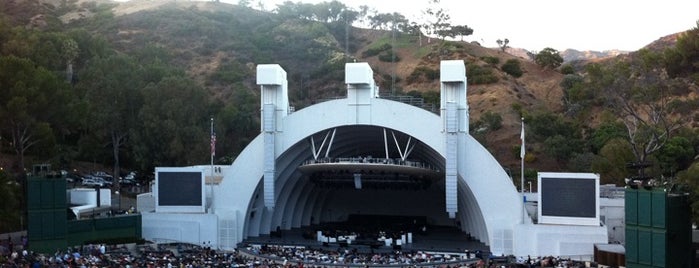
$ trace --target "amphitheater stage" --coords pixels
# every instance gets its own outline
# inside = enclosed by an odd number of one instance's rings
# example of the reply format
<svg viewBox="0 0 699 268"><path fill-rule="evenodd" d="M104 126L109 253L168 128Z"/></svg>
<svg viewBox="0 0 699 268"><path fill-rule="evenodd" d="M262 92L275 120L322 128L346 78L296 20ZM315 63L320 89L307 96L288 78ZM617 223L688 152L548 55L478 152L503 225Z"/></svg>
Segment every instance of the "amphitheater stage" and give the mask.
<svg viewBox="0 0 699 268"><path fill-rule="evenodd" d="M472 239L466 234L453 227L437 226L432 226L423 234L418 233L413 235L413 243L409 244L403 244L400 248L401 251L416 251L465 254L468 250L472 255L476 252L489 252L489 248L483 243L476 240ZM398 249L390 246L380 245L382 246L371 246L366 243L355 243L346 245L338 243L322 243L318 241L313 237L308 237L308 234L315 234L319 227L317 226L310 226L308 227L296 228L281 231L281 237L274 232L273 235L262 235L258 237L249 237L241 243L242 247L259 245L304 246L302 247L320 249L332 251L345 247L349 249L355 249L361 253L388 253Z"/></svg>

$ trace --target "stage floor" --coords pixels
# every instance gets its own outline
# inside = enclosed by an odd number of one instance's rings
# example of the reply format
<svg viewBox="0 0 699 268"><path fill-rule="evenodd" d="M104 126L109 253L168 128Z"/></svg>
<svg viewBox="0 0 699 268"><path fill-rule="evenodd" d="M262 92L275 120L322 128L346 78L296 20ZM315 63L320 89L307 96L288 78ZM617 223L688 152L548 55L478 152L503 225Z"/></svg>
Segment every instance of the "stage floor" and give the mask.
<svg viewBox="0 0 699 268"><path fill-rule="evenodd" d="M468 235L453 227L433 227L424 234L413 234L413 244L402 244L401 251L421 251L434 252L457 253L465 253L467 250L473 253L477 251L488 252L489 248L485 244L473 239L469 239ZM264 235L257 237L249 237L243 240L242 244L259 245L288 245L303 246L309 248L321 248L327 250L337 250L341 246L336 243L331 243L325 246L314 239L305 239L302 233L309 232L315 234L317 229L313 226L308 227L296 228L289 230L283 230L281 238L268 235ZM347 248L355 249L359 252L365 253L372 252L380 253L393 251L393 247L383 246L373 249L366 245L356 245L350 244Z"/></svg>

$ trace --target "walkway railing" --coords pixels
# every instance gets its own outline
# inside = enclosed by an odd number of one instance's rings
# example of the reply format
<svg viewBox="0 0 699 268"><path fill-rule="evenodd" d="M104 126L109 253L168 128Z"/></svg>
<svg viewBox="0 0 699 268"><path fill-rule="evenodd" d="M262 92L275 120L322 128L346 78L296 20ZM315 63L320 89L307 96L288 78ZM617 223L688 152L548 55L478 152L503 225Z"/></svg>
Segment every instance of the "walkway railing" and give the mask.
<svg viewBox="0 0 699 268"><path fill-rule="evenodd" d="M403 160L399 158L382 158L360 157L342 157L340 158L327 158L311 159L304 161L301 166L317 164L329 164L334 163L339 164L343 163L358 164L367 164L390 165L411 167L425 169L440 172L440 170L428 164L423 163L418 161L408 160Z"/></svg>
<svg viewBox="0 0 699 268"><path fill-rule="evenodd" d="M380 95L379 98L384 99L395 101L418 107L433 113L439 114L439 109L438 105L431 103L426 103L423 98L406 95ZM346 98L346 96L339 96L335 97L332 97L315 100L314 103L320 103L322 102Z"/></svg>

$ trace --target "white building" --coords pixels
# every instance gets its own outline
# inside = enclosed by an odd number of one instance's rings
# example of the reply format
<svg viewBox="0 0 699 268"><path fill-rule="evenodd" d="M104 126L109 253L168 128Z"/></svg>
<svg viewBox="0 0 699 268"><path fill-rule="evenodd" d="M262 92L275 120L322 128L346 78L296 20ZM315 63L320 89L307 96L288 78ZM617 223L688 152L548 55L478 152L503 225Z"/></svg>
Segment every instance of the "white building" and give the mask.
<svg viewBox="0 0 699 268"><path fill-rule="evenodd" d="M206 213L143 212L143 235L145 239L188 242L197 244L210 243L214 248L231 249L246 238L269 234L279 226L283 231L320 222L340 221L355 213L426 216L435 225L452 225L457 221L461 230L487 245L494 254L513 254L519 256L569 256L592 255L594 243L607 243L607 230L603 225L534 224L531 217L525 217L522 197L507 174L491 154L469 134L469 113L465 65L463 61L441 61L440 115L407 104L380 98L368 63L346 63L347 97L321 103L293 112L288 103L286 72L278 65L258 65L257 82L261 87L261 133L240 154L231 166L216 168L214 174L208 166L200 166L208 176ZM391 191L321 188L298 169L309 162L320 163L325 159L333 159L358 157L364 161L371 159L398 160L402 166L419 165L439 174L426 190L420 191ZM361 189L363 175L355 176L355 181Z"/></svg>

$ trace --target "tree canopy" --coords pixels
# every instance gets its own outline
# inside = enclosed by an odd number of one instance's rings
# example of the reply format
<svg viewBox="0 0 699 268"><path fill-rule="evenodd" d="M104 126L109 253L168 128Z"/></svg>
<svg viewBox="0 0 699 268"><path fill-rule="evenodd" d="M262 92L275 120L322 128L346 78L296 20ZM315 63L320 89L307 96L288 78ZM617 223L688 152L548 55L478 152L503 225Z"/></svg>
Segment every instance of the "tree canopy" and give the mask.
<svg viewBox="0 0 699 268"><path fill-rule="evenodd" d="M559 67L563 63L563 59L558 51L552 48L548 47L536 54L535 58L535 62L542 67L549 68L553 69Z"/></svg>

